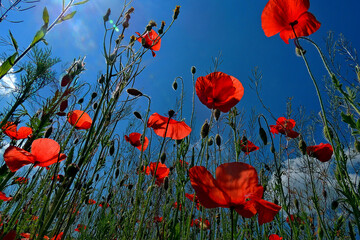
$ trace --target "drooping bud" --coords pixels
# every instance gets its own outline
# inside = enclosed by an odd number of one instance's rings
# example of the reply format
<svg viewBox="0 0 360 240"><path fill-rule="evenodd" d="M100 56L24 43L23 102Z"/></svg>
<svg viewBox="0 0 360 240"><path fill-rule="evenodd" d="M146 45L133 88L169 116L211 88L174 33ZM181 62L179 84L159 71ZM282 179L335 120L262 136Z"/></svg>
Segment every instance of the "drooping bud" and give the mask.
<svg viewBox="0 0 360 240"><path fill-rule="evenodd" d="M295 51L296 56L301 57L303 56L301 55L305 55L306 52L307 51L301 48L297 47L296 46Z"/></svg>
<svg viewBox="0 0 360 240"><path fill-rule="evenodd" d="M80 98L78 101L78 104L82 104L84 102L84 98Z"/></svg>
<svg viewBox="0 0 360 240"><path fill-rule="evenodd" d="M218 121L220 117L221 111L219 109L215 109L214 112L214 117L216 121Z"/></svg>
<svg viewBox="0 0 360 240"><path fill-rule="evenodd" d="M221 145L221 138L219 134L216 134L215 139L215 141L218 147L219 146Z"/></svg>
<svg viewBox="0 0 360 240"><path fill-rule="evenodd" d="M169 110L168 113L169 117L172 118L174 116L175 112L174 110Z"/></svg>
<svg viewBox="0 0 360 240"><path fill-rule="evenodd" d="M196 68L197 67L193 66L191 68L191 73L194 74L196 73Z"/></svg>
<svg viewBox="0 0 360 240"><path fill-rule="evenodd" d="M213 137L211 136L208 140L208 146L209 146L213 145Z"/></svg>
<svg viewBox="0 0 360 240"><path fill-rule="evenodd" d="M68 100L65 100L61 102L60 106L60 110L61 112L65 111L65 110L68 106Z"/></svg>
<svg viewBox="0 0 360 240"><path fill-rule="evenodd" d="M165 21L162 21L161 24L161 26L158 30L158 34L161 35L163 33L165 25Z"/></svg>
<svg viewBox="0 0 360 240"><path fill-rule="evenodd" d="M167 177L165 177L163 186L165 191L167 191L169 187L169 178Z"/></svg>
<svg viewBox="0 0 360 240"><path fill-rule="evenodd" d="M127 92L129 95L136 96L141 96L144 94L138 90L134 88L129 88L128 90L127 88Z"/></svg>
<svg viewBox="0 0 360 240"><path fill-rule="evenodd" d="M97 97L97 93L95 92L93 92L91 96L92 100L93 99Z"/></svg>
<svg viewBox="0 0 360 240"><path fill-rule="evenodd" d="M209 132L210 126L207 120L206 120L204 124L203 124L201 128L201 132L200 133L202 138L206 138L208 136Z"/></svg>
<svg viewBox="0 0 360 240"><path fill-rule="evenodd" d="M298 146L300 150L303 155L306 155L307 153L306 148L307 150L307 146L304 140L303 141L302 137L298 143Z"/></svg>
<svg viewBox="0 0 360 240"><path fill-rule="evenodd" d="M102 73L98 80L99 85L100 84L104 83L105 79L104 75Z"/></svg>
<svg viewBox="0 0 360 240"><path fill-rule="evenodd" d="M265 131L262 127L260 127L259 132L259 134L265 146L266 144L267 146L267 135Z"/></svg>
<svg viewBox="0 0 360 240"><path fill-rule="evenodd" d="M111 9L109 8L106 13L103 17L104 22L107 22L109 19L109 17L111 13Z"/></svg>
<svg viewBox="0 0 360 240"><path fill-rule="evenodd" d="M79 139L77 138L73 141L73 145L76 145L79 141Z"/></svg>
<svg viewBox="0 0 360 240"><path fill-rule="evenodd" d="M95 177L95 181L98 181L99 179L99 175L98 173Z"/></svg>
<svg viewBox="0 0 360 240"><path fill-rule="evenodd" d="M114 153L115 152L114 141L111 141L111 143L109 151L110 156L112 156Z"/></svg>
<svg viewBox="0 0 360 240"><path fill-rule="evenodd" d="M70 83L72 79L70 75L69 74L65 74L62 78L61 83L61 87L65 87L66 86Z"/></svg>
<svg viewBox="0 0 360 240"><path fill-rule="evenodd" d="M115 178L118 178L120 172L118 168L117 168L115 172Z"/></svg>
<svg viewBox="0 0 360 240"><path fill-rule="evenodd" d="M174 11L173 18L175 21L177 19L180 12L180 7L178 4L173 11Z"/></svg>
<svg viewBox="0 0 360 240"><path fill-rule="evenodd" d="M172 88L176 91L178 86L177 81L176 83L176 78L172 84Z"/></svg>
<svg viewBox="0 0 360 240"><path fill-rule="evenodd" d="M135 116L137 118L141 120L142 120L142 117L140 113L136 111L133 112L133 113Z"/></svg>
<svg viewBox="0 0 360 240"><path fill-rule="evenodd" d="M52 133L53 129L53 128L54 127L50 126L45 133L44 137L47 138L49 138Z"/></svg>
<svg viewBox="0 0 360 240"><path fill-rule="evenodd" d="M272 144L270 149L272 153L275 153L276 152L275 149L274 145Z"/></svg>
<svg viewBox="0 0 360 240"><path fill-rule="evenodd" d="M160 160L162 164L164 164L166 159L166 154L167 153L163 152L160 157Z"/></svg>
<svg viewBox="0 0 360 240"><path fill-rule="evenodd" d="M94 110L96 110L98 106L98 103L96 101L95 104L94 102L92 106Z"/></svg>

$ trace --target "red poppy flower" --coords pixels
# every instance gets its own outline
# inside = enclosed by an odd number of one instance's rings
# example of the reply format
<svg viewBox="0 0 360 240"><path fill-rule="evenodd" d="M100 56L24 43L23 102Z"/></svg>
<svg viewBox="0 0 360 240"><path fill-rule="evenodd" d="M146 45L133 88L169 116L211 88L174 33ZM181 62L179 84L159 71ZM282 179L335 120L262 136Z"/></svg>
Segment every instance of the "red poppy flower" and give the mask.
<svg viewBox="0 0 360 240"><path fill-rule="evenodd" d="M92 119L90 117L86 112L78 110L74 110L74 111L68 113L68 121L71 125L75 126L76 129L88 129L90 128L92 123Z"/></svg>
<svg viewBox="0 0 360 240"><path fill-rule="evenodd" d="M278 236L277 234L272 234L269 236L269 240L282 240L283 238Z"/></svg>
<svg viewBox="0 0 360 240"><path fill-rule="evenodd" d="M103 207L104 204L105 206L105 203L103 202L99 204L99 207ZM108 208L110 206L109 203L106 203L106 208Z"/></svg>
<svg viewBox="0 0 360 240"><path fill-rule="evenodd" d="M194 198L194 194L191 194L185 193L185 197L192 201L195 201L196 207L199 211L200 205L200 203L198 198L195 194L195 200Z"/></svg>
<svg viewBox="0 0 360 240"><path fill-rule="evenodd" d="M31 233L21 233L20 236L28 239L28 237L29 239L31 235L29 234Z"/></svg>
<svg viewBox="0 0 360 240"><path fill-rule="evenodd" d="M45 138L40 138L42 139L37 139L33 141L31 148L31 153L24 150L15 146L11 146L6 149L4 153L4 160L10 170L10 171L14 172L26 165L30 164L34 164L34 166L46 167L63 160L67 157L65 154L60 153L60 145L55 141L51 139Z"/></svg>
<svg viewBox="0 0 360 240"><path fill-rule="evenodd" d="M258 212L258 221L260 225L272 221L275 215L280 211L281 207L275 204L262 199L263 195L263 187L258 184L258 177L255 168L245 163L237 162L227 163L217 166L216 173L216 180L205 167L199 166L192 167L189 171L190 181L202 206L206 208L214 208L219 207L228 208L232 208L242 216L246 218L251 218Z"/></svg>
<svg viewBox="0 0 360 240"><path fill-rule="evenodd" d="M155 216L154 218L154 222L157 223L159 223L163 221L163 217Z"/></svg>
<svg viewBox="0 0 360 240"><path fill-rule="evenodd" d="M188 162L181 160L179 160L179 162L181 166L186 168L189 164Z"/></svg>
<svg viewBox="0 0 360 240"><path fill-rule="evenodd" d="M29 127L20 127L17 131L17 125L12 122L7 122L2 128L3 132L12 139L15 140L26 139L24 138L30 137L28 136L32 134L32 129Z"/></svg>
<svg viewBox="0 0 360 240"><path fill-rule="evenodd" d="M146 169L146 170L145 174L148 175L150 174L154 176L154 174L156 179L155 184L159 186L164 182L165 177L166 177L169 175L170 169L164 164L160 162L159 161L157 169L155 172L156 166L156 162L151 162L149 166Z"/></svg>
<svg viewBox="0 0 360 240"><path fill-rule="evenodd" d="M322 162L326 162L330 160L332 156L333 152L333 148L332 147L329 143L325 144L321 143L318 145L312 146L308 146L307 149L307 153L308 155L317 159L321 161Z"/></svg>
<svg viewBox="0 0 360 240"><path fill-rule="evenodd" d="M276 125L270 125L270 130L273 134L277 134L280 133L290 138L297 138L299 135L300 134L292 130L295 126L296 122L292 119L287 119L284 117L279 117L276 122Z"/></svg>
<svg viewBox="0 0 360 240"><path fill-rule="evenodd" d="M75 231L79 232L83 230L86 230L86 226L82 224L78 224L77 227L76 229L75 227Z"/></svg>
<svg viewBox="0 0 360 240"><path fill-rule="evenodd" d="M52 240L61 240L63 235L63 232L61 232L57 234L52 238L50 239Z"/></svg>
<svg viewBox="0 0 360 240"><path fill-rule="evenodd" d="M198 218L200 219L191 220L190 226L193 226L195 223L195 226L199 227L197 228L202 228L204 230L210 229L210 225L211 226L209 221L206 218L203 222L202 219L203 218Z"/></svg>
<svg viewBox="0 0 360 240"><path fill-rule="evenodd" d="M289 219L289 216L287 216L286 221L289 225L291 220L291 222L295 222L295 218L296 219L296 223L299 224L304 224L304 220L303 222L302 219L294 214L291 214Z"/></svg>
<svg viewBox="0 0 360 240"><path fill-rule="evenodd" d="M0 193L0 200L7 201L13 200L12 199L12 197L6 197L5 193L1 192Z"/></svg>
<svg viewBox="0 0 360 240"><path fill-rule="evenodd" d="M280 32L280 36L285 43L289 43L288 39L294 39L295 37L294 30L297 37L308 36L313 33L317 31L320 27L321 23L317 21L314 15L308 12L310 5L309 0L269 0L264 9L261 17L262 23L262 27L266 36L270 37Z"/></svg>
<svg viewBox="0 0 360 240"><path fill-rule="evenodd" d="M57 175L56 176L56 180L60 182L62 182L64 179L64 175L59 174ZM51 180L54 180L54 176L52 176Z"/></svg>
<svg viewBox="0 0 360 240"><path fill-rule="evenodd" d="M141 44L142 42L143 37L145 39L145 43L144 47L150 49L152 53L152 56L155 57L156 55L154 51L159 51L161 46L161 39L157 33L152 29L150 32L146 32L146 33L142 35L138 32L135 33L139 36L137 39Z"/></svg>
<svg viewBox="0 0 360 240"><path fill-rule="evenodd" d="M14 182L15 183L22 184L26 184L28 181L28 179L23 177L19 177L15 179Z"/></svg>
<svg viewBox="0 0 360 240"><path fill-rule="evenodd" d="M173 205L174 210L175 209L179 209L181 212L182 208L182 205L177 203L176 201Z"/></svg>
<svg viewBox="0 0 360 240"><path fill-rule="evenodd" d="M153 113L149 118L147 123L147 127L151 127L158 136L163 137L164 137L165 133L166 132L166 137L170 137L171 139L178 140L182 139L189 135L191 131L191 129L186 123L182 121L178 121L162 116L157 113ZM167 132L166 130L166 126L167 128Z"/></svg>
<svg viewBox="0 0 360 240"><path fill-rule="evenodd" d="M200 101L210 109L218 109L223 112L226 113L240 101L244 94L244 89L240 81L234 77L229 75L222 72L213 72L206 76L197 78L195 86L197 95Z"/></svg>
<svg viewBox="0 0 360 240"><path fill-rule="evenodd" d="M88 202L88 204L92 205L96 204L96 201L92 199L89 199Z"/></svg>
<svg viewBox="0 0 360 240"><path fill-rule="evenodd" d="M134 133L129 134L129 136L125 135L125 140L131 144L133 146L137 148L141 151L143 147L143 151L145 151L149 143L149 141L147 137L145 137L144 144L142 147L141 140L141 136L143 136L139 133L134 132Z"/></svg>
<svg viewBox="0 0 360 240"><path fill-rule="evenodd" d="M259 150L259 147L252 143L251 141L247 140L246 141L240 140L240 150L242 151L247 155L251 152L258 150Z"/></svg>

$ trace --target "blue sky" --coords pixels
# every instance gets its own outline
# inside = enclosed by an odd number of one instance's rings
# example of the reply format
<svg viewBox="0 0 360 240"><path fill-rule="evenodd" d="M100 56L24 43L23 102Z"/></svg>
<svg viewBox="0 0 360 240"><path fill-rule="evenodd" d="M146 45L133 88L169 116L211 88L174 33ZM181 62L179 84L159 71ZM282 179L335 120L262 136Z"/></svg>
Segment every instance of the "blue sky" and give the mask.
<svg viewBox="0 0 360 240"><path fill-rule="evenodd" d="M172 11L176 5L181 5L179 18L162 40L162 46L156 57L152 57L150 51L144 58L143 64L147 68L136 80L135 87L152 97L151 111L163 114L174 107L176 96L180 95L172 90L171 85L175 77L180 76L184 78L187 99L185 113L190 114L192 84L190 70L191 66L197 66L197 77L209 74L212 66L212 58L222 53L222 63L219 70L238 78L245 87L245 93L237 108L250 112L250 107L256 107L259 112L266 112L260 106L254 92L248 87L252 69L257 66L263 71L262 98L278 118L286 113L286 100L292 96L294 110L300 105L305 106L308 112L316 112L320 111L314 88L301 58L295 57L293 41L287 45L280 39L279 35L269 38L265 36L261 27L261 12L268 1L232 1L204 0L190 1L136 0L130 5L135 7L135 13L131 16L130 26L125 35L126 40L137 31L142 32L150 19L160 24L163 19L167 24L171 22ZM99 72L104 70L105 64L102 52L103 22L102 17L109 7L112 11L110 18L115 19L120 12L123 2L112 0L90 0L87 4L76 7L77 13L73 19L58 25L45 37L54 54L62 59L58 69L67 67L75 57L86 56L87 70L80 79L94 84ZM324 39L329 30L334 31L336 36L341 33L356 46L360 41L360 34L358 30L360 2L352 0L338 1L313 0L309 10L322 24L321 29L311 36L324 50L325 46ZM31 41L33 36L42 24L42 9L46 5L52 22L61 9L61 0L46 0L36 4L36 8L23 12L9 12L8 20L24 20L23 23L13 24L5 21L0 23L0 32L3 37L10 29L23 50ZM312 68L318 81L326 74L319 57L310 45L304 44ZM198 124L202 123L210 114L209 110L196 99L196 108ZM11 48L0 46L1 51L11 53ZM138 101L141 109L142 102Z"/></svg>

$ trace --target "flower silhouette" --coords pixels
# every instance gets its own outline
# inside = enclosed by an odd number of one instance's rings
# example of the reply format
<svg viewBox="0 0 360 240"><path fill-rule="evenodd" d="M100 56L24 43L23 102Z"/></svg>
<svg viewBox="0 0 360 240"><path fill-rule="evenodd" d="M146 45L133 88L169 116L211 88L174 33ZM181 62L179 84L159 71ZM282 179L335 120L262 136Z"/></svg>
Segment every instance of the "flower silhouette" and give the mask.
<svg viewBox="0 0 360 240"><path fill-rule="evenodd" d="M275 215L280 211L281 207L275 204L262 199L263 195L263 187L258 184L258 177L255 168L247 164L239 162L234 162L232 163L226 163L217 167L216 172L216 180L205 167L199 166L195 166L189 170L189 174L192 187L194 188L201 205L207 208L214 208L219 207L228 208L232 208L242 216L246 218L251 218L258 212L258 221L260 225L272 221Z"/></svg>
<svg viewBox="0 0 360 240"><path fill-rule="evenodd" d="M278 33L285 43L289 44L289 39L294 39L295 37L308 36L313 33L317 31L320 27L321 23L316 20L315 16L308 11L310 4L309 0L269 0L264 9L262 13L261 19L262 23L262 27L266 36L270 37Z"/></svg>
<svg viewBox="0 0 360 240"><path fill-rule="evenodd" d="M195 86L197 95L200 101L210 109L218 109L223 112L227 112L239 102L243 96L244 92L244 89L240 81L234 77L229 75L222 72L213 72L206 76L197 78Z"/></svg>

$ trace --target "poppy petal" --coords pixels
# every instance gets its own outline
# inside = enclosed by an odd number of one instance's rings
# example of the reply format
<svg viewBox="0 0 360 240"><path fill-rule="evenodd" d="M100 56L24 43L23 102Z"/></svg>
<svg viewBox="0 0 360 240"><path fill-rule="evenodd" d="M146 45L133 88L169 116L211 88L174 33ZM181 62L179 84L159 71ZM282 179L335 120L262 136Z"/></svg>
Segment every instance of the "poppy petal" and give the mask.
<svg viewBox="0 0 360 240"><path fill-rule="evenodd" d="M0 200L7 201L13 200L12 199L12 197L8 197L4 194L6 193L0 192Z"/></svg>
<svg viewBox="0 0 360 240"><path fill-rule="evenodd" d="M5 151L3 156L6 164L12 173L24 166L35 162L34 158L32 154L20 148L13 146L9 146Z"/></svg>
<svg viewBox="0 0 360 240"><path fill-rule="evenodd" d="M207 208L226 207L230 207L228 203L230 202L230 198L225 192L221 190L216 181L211 174L205 167L200 166L197 166L190 168L189 173L191 184L194 189L199 200L202 206Z"/></svg>
<svg viewBox="0 0 360 240"><path fill-rule="evenodd" d="M267 201L263 199L253 199L251 200L255 202L255 207L257 211L258 215L258 219L259 225L270 222L274 219L275 215L280 211L281 207L282 206L279 206L274 203Z"/></svg>
<svg viewBox="0 0 360 240"><path fill-rule="evenodd" d="M55 141L51 139L46 138L42 138L40 139L36 139L32 144L31 148L31 152L35 159L35 166L46 167L63 160L66 158L66 154L60 154L60 145Z"/></svg>
<svg viewBox="0 0 360 240"><path fill-rule="evenodd" d="M131 144L133 146L137 148L141 151L142 149L142 147L144 152L145 151L149 143L149 141L147 137L145 137L144 144L142 145L144 145L143 148L140 140L141 140L141 134L139 133L134 132L134 133L129 134L129 136L125 135L125 140Z"/></svg>
<svg viewBox="0 0 360 240"><path fill-rule="evenodd" d="M191 129L186 123L182 121L178 121L162 116L157 113L153 113L149 118L147 124L147 126L153 128L154 132L160 137L164 137L166 130L166 137L170 137L171 139L178 140L182 139L189 135L191 131ZM167 126L167 131L166 129Z"/></svg>
<svg viewBox="0 0 360 240"><path fill-rule="evenodd" d="M76 129L88 129L90 128L92 123L92 119L90 117L86 112L78 110L74 110L74 111L68 113L68 121L71 125L75 126Z"/></svg>
<svg viewBox="0 0 360 240"><path fill-rule="evenodd" d="M250 218L254 216L257 212L255 205L253 201L248 201L241 205L240 205L234 209L238 214L245 218Z"/></svg>
<svg viewBox="0 0 360 240"><path fill-rule="evenodd" d="M307 153L308 155L317 159L322 162L326 162L330 160L333 154L333 150L332 146L328 143L325 144L321 143L318 145L312 146L308 146L307 149Z"/></svg>

